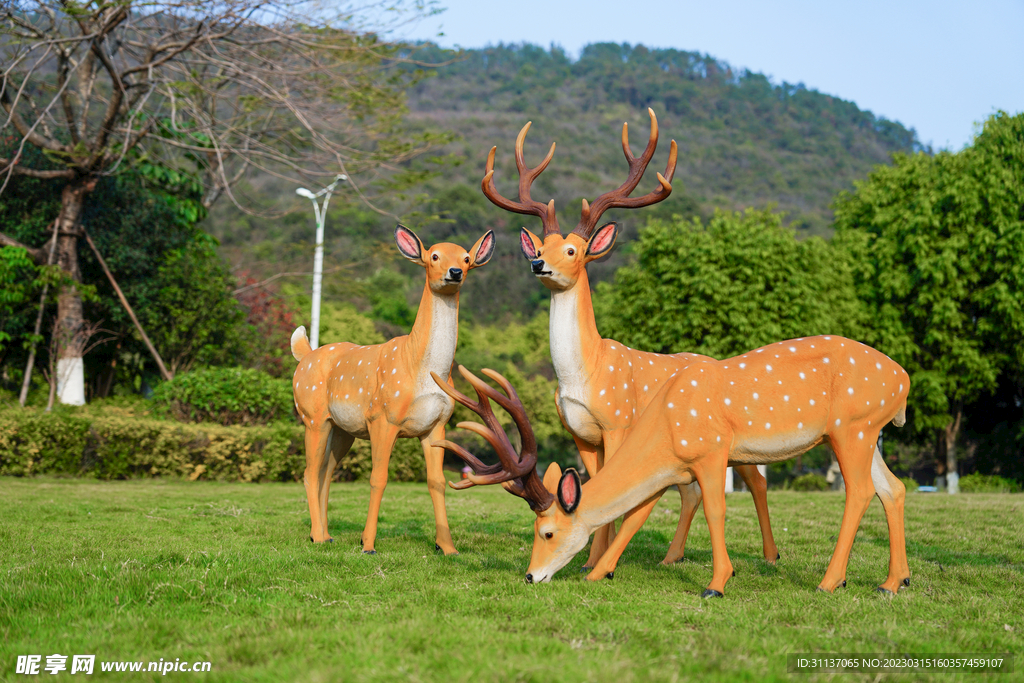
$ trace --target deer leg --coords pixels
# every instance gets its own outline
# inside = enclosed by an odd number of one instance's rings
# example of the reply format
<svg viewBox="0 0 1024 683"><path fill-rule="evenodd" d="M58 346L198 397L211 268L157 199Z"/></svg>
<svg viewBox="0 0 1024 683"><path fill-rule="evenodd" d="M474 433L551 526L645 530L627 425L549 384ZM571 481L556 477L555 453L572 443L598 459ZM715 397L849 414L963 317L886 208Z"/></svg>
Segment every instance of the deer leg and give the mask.
<svg viewBox="0 0 1024 683"><path fill-rule="evenodd" d="M366 523L361 539L363 552L369 554L375 554L375 542L380 504L382 499L387 482L389 460L398 432L398 427L389 423L384 418L370 424L369 429L371 443L372 465L370 480L370 497L369 508Z"/></svg>
<svg viewBox="0 0 1024 683"><path fill-rule="evenodd" d="M774 564L781 557L774 540L771 528L766 494L767 484L765 477L760 474L756 465L739 465L734 467L734 471L739 474L751 492L754 502L762 537L764 558L767 562Z"/></svg>
<svg viewBox="0 0 1024 683"><path fill-rule="evenodd" d="M845 574L854 539L863 515L866 510L875 491L871 476L871 464L879 429L864 430L865 425L851 425L840 432L834 433L829 436L843 475L846 489L846 499L842 521L836 545L824 577L817 588L830 593L840 586L845 586Z"/></svg>
<svg viewBox="0 0 1024 683"><path fill-rule="evenodd" d="M442 421L429 434L421 439L426 464L428 488L433 507L436 531L436 545L446 555L454 555L458 553L452 541L445 508L445 490L446 482L443 471L444 449L432 447L431 443L445 439L445 425Z"/></svg>
<svg viewBox="0 0 1024 683"><path fill-rule="evenodd" d="M631 539L647 520L654 507L665 491L661 491L625 515L623 523L614 539L588 576L587 580L594 581L606 578L612 578L620 556Z"/></svg>
<svg viewBox="0 0 1024 683"><path fill-rule="evenodd" d="M680 513L676 531L662 564L666 565L681 561L684 556L684 551L689 529L696 511L701 504L702 496L699 484L695 481L688 485L678 484L681 501Z"/></svg>
<svg viewBox="0 0 1024 683"><path fill-rule="evenodd" d="M615 524L613 520L595 532L586 567L595 567L615 538ZM597 451L597 461L598 469L602 468L607 460L613 456L625 437L625 433L621 430L604 433L602 446Z"/></svg>
<svg viewBox="0 0 1024 683"><path fill-rule="evenodd" d="M885 582L879 586L879 590L895 594L901 587L909 586L910 574L907 561L904 522L905 485L894 476L885 464L881 454L876 446L872 461L871 476L875 491L883 506L886 516L889 533L890 552L888 576Z"/></svg>
<svg viewBox="0 0 1024 683"><path fill-rule="evenodd" d="M327 449L328 456L318 494L320 521L326 541L334 541L328 531L328 508L329 490L333 476L341 460L348 452L354 441L354 437L335 426L331 432Z"/></svg>
<svg viewBox="0 0 1024 683"><path fill-rule="evenodd" d="M326 515L326 492L321 498L321 492L325 490L324 479L329 478L328 470L330 459L331 437L333 426L327 421L317 424L310 420L307 424L305 431L306 466L303 478L310 514L311 524L310 541L320 543L330 540L327 530Z"/></svg>
<svg viewBox="0 0 1024 683"><path fill-rule="evenodd" d="M724 530L726 503L724 486L727 463L727 452L723 451L719 454L707 457L704 466L694 471L703 493L704 514L708 525L712 547L713 559L713 578L701 597L723 597L726 582L735 574L726 549Z"/></svg>

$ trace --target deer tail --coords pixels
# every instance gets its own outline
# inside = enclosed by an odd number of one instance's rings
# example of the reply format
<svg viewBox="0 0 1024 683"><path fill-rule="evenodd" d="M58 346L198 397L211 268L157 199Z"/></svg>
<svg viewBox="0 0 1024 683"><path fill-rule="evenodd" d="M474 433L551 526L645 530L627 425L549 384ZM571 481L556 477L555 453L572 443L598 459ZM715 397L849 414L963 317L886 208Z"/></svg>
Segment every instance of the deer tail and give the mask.
<svg viewBox="0 0 1024 683"><path fill-rule="evenodd" d="M291 334L290 346L293 356L297 361L301 361L303 357L312 351L311 345L306 334L306 330L304 326L300 326Z"/></svg>
<svg viewBox="0 0 1024 683"><path fill-rule="evenodd" d="M906 422L906 417L907 403L905 399L897 413L892 420L892 424L893 424L897 427L903 427Z"/></svg>

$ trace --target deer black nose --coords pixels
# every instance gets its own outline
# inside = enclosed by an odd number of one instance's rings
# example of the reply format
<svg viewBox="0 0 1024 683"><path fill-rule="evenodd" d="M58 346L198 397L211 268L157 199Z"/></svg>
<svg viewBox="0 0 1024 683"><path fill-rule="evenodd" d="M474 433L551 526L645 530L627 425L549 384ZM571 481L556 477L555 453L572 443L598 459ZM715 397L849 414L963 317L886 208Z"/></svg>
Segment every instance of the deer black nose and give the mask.
<svg viewBox="0 0 1024 683"><path fill-rule="evenodd" d="M454 267L449 269L448 274L450 280L457 281L461 281L463 277L463 271L459 268Z"/></svg>
<svg viewBox="0 0 1024 683"><path fill-rule="evenodd" d="M544 269L544 260L538 259L531 262L532 270L535 273L541 273Z"/></svg>
<svg viewBox="0 0 1024 683"><path fill-rule="evenodd" d="M526 583L531 584L533 583L533 577L532 573L528 573L525 578L526 582Z"/></svg>

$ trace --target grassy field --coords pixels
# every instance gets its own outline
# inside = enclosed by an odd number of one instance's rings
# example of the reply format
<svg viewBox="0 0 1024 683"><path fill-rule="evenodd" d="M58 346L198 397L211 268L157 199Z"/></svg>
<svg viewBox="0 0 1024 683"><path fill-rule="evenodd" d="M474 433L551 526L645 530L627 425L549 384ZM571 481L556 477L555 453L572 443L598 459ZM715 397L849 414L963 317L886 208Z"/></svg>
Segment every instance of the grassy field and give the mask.
<svg viewBox="0 0 1024 683"><path fill-rule="evenodd" d="M782 559L777 569L764 564L752 501L747 494L730 494L727 539L737 573L722 600L702 601L698 596L710 577L709 538L699 512L687 547L688 560L670 567L658 566L677 522L678 496L668 494L626 552L613 580L590 585L578 572L583 553L549 585L526 585L523 580L532 538L531 514L524 502L495 487L448 493L448 508L459 556L446 558L433 551L433 525L426 485L392 484L385 495L376 556L363 555L357 546L368 498L367 484L333 485L330 529L338 542L317 547L308 542L309 518L302 486L141 481L115 482L7 478L0 481L0 680L27 680L14 672L17 655L96 654L96 679L161 679L154 673L101 673L100 660L201 660L213 662L210 674L168 673L167 680L322 681L563 681L788 680L785 653L1017 653L1019 673L1024 617L1024 495L908 495L906 517L912 586L893 600L873 592L887 572L887 531L879 502L873 501L858 534L848 571L848 587L830 595L814 592L828 561L841 516L843 494L770 491L769 500ZM843 680L886 680L887 676L849 674ZM798 680L824 680L833 674L800 674ZM973 675L936 675L946 681ZM1018 672L999 680L1024 679Z"/></svg>

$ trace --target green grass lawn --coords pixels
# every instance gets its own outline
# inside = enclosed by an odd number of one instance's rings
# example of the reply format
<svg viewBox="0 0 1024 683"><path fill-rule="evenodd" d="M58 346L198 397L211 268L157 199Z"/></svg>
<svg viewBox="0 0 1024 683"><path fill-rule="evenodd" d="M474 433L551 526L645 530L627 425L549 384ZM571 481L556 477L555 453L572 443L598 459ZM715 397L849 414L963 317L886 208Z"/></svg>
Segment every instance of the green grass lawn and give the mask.
<svg viewBox="0 0 1024 683"><path fill-rule="evenodd" d="M696 515L685 561L667 568L659 565L677 522L678 496L670 491L626 551L612 581L589 584L579 572L585 552L546 585L524 584L534 519L524 502L495 487L447 493L452 532L461 555L447 558L434 551L431 506L424 484L392 484L385 495L375 557L361 554L358 542L368 500L367 484L333 484L330 512L333 545L308 543L309 519L303 488L297 484L248 484L0 478L0 680L27 680L13 671L19 654L96 654L96 678L147 680L162 678L154 673L100 673L100 660L205 660L213 663L210 674L169 673L166 679L272 681L454 680L475 681L627 681L831 679L831 674L786 674L788 652L885 653L1014 652L1020 673L1024 612L1024 496L908 494L906 519L912 586L894 599L873 592L887 574L887 531L880 504L874 500L862 524L847 572L848 587L830 595L815 592L829 559L842 514L843 494L769 491L772 519L782 557L777 569L760 560L760 537L750 496L730 494L726 535L736 574L722 600L702 601L698 595L712 576L708 534L702 515ZM879 680L875 675L849 674L843 680ZM1024 675L999 675L999 681L1024 679ZM947 681L976 675L936 675Z"/></svg>

